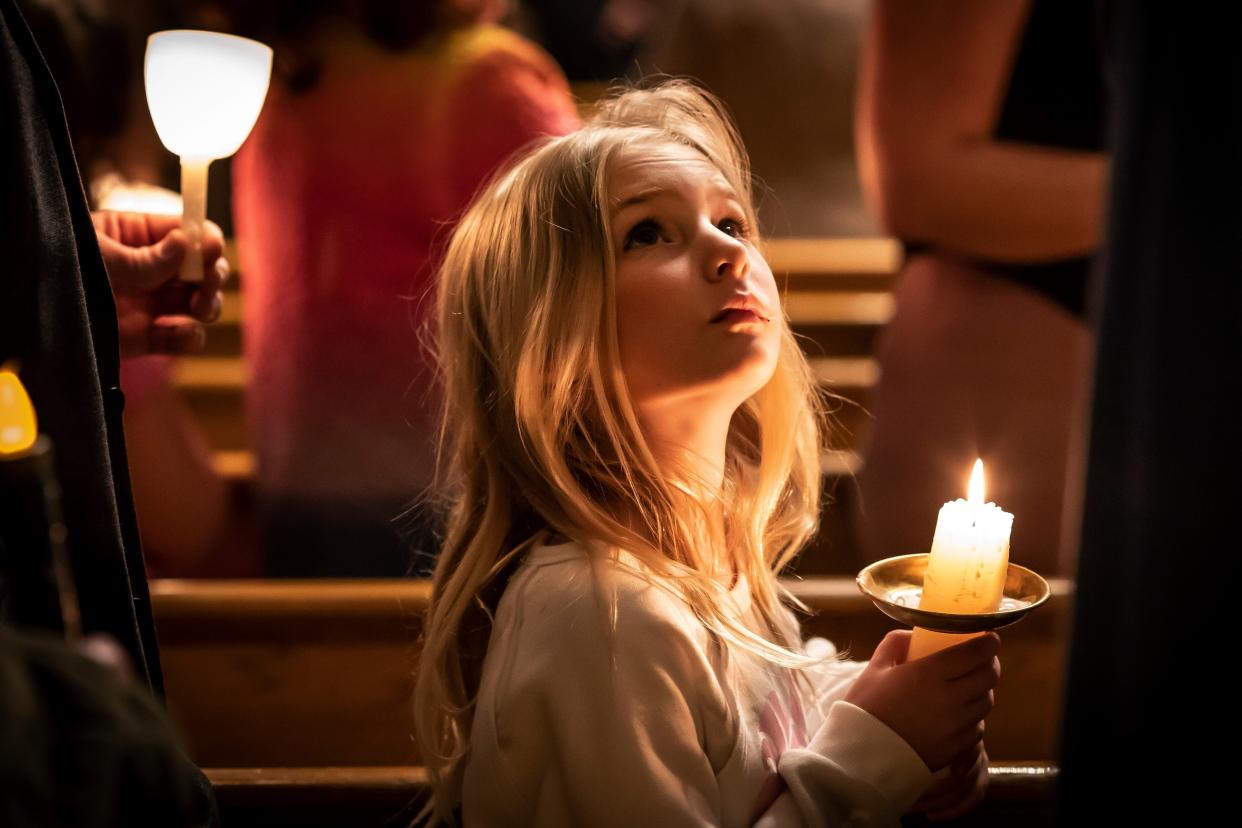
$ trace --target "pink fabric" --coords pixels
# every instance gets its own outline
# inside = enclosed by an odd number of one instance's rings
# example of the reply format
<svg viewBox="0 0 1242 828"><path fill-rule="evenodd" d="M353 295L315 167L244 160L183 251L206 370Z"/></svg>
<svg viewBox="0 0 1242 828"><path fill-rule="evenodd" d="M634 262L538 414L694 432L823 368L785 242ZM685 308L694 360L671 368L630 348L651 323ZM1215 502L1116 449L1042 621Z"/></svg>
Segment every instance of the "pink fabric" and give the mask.
<svg viewBox="0 0 1242 828"><path fill-rule="evenodd" d="M768 810L786 788L783 778L778 774L779 758L788 750L805 747L808 743L805 716L794 683L785 675L785 689L789 707L786 709L785 703L775 690L769 692L765 705L758 718L764 764L770 773L759 792L752 810L752 822Z"/></svg>
<svg viewBox="0 0 1242 828"><path fill-rule="evenodd" d="M417 333L434 303L429 295L437 247L485 178L516 151L542 134L561 134L578 127L578 117L562 73L539 48L498 27L477 27L415 52L387 56L360 49L330 59L316 88L298 96L274 82L258 124L234 161L234 206L244 292L244 349L251 377L247 393L247 412L263 490L288 495L312 496L413 494L430 480L433 401L426 396L431 365Z"/></svg>

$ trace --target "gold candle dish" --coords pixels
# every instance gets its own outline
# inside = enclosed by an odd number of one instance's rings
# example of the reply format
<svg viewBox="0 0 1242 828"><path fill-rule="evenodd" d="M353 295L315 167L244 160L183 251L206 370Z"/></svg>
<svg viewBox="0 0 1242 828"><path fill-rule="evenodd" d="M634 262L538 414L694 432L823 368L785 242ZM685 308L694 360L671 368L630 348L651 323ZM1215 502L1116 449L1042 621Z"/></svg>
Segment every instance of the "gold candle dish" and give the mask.
<svg viewBox="0 0 1242 828"><path fill-rule="evenodd" d="M999 629L1015 623L1048 599L1051 590L1046 580L1032 570L1013 563L1008 564L1001 606L997 612L970 614L953 614L922 610L918 607L929 557L926 553L888 558L869 565L858 574L856 581L859 588L886 615L903 624L944 633L965 634Z"/></svg>

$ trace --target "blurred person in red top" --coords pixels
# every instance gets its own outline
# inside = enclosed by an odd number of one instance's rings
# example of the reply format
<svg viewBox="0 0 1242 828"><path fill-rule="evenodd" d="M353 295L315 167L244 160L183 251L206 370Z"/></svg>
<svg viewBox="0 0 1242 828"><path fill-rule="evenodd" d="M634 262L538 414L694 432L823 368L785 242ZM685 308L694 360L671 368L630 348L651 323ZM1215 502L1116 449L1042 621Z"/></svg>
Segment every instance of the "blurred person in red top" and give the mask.
<svg viewBox="0 0 1242 828"><path fill-rule="evenodd" d="M237 4L235 31L264 39L276 49L276 73L261 117L233 164L234 212L243 290L244 351L248 366L247 417L257 464L256 491L270 576L392 576L430 572L437 546L434 530L418 508L406 511L431 482L435 459L433 372L419 333L429 307L437 246L482 183L515 152L541 136L577 129L579 118L563 73L540 48L496 24L508 4L491 0L421 2L286 2Z"/></svg>

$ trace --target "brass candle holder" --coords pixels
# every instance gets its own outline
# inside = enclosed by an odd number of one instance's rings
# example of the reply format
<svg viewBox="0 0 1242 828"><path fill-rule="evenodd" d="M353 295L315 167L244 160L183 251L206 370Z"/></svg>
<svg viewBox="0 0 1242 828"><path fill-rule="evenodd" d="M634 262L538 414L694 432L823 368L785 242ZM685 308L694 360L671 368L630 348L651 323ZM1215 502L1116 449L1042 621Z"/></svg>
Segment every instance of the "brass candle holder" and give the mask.
<svg viewBox="0 0 1242 828"><path fill-rule="evenodd" d="M1050 588L1046 580L1032 570L1012 563L1008 564L1000 609L994 613L956 614L920 610L919 606L929 555L925 553L888 558L874 563L861 570L856 579L859 589L886 615L903 624L944 633L967 634L999 629L1015 623L1049 598Z"/></svg>

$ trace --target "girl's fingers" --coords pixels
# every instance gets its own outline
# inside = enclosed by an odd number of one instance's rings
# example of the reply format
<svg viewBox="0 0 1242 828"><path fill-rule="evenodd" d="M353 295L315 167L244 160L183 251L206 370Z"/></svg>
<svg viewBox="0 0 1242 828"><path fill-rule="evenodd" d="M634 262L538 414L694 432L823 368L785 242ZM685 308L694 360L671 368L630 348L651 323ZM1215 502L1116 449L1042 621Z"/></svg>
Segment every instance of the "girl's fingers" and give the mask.
<svg viewBox="0 0 1242 828"><path fill-rule="evenodd" d="M915 807L917 811L941 810L952 804L961 796L970 783L965 777L965 772L954 768L950 774L938 782L921 796Z"/></svg>
<svg viewBox="0 0 1242 828"><path fill-rule="evenodd" d="M975 783L973 778L961 775L954 775L949 777L932 792L919 801L914 809L929 816L934 813L942 813L956 806L970 795Z"/></svg>
<svg viewBox="0 0 1242 828"><path fill-rule="evenodd" d="M956 756L975 748L977 744L983 740L985 727L984 722L980 720L960 729L949 738L948 743L952 755Z"/></svg>
<svg viewBox="0 0 1242 828"><path fill-rule="evenodd" d="M990 714L994 707L994 695L992 691L989 691L985 694L967 703L964 710L964 716L967 720L974 721L980 721L986 718Z"/></svg>
<svg viewBox="0 0 1242 828"><path fill-rule="evenodd" d="M964 796L956 803L944 809L933 808L928 810L926 814L929 820L937 822L956 819L969 813L978 807L982 803L986 796L988 785L988 775L986 769L986 762L983 767L976 771L972 778L972 784Z"/></svg>
<svg viewBox="0 0 1242 828"><path fill-rule="evenodd" d="M959 693L961 698L972 699L983 695L998 685L1000 667L998 658L994 657L987 663L980 666L975 670L949 682L954 693Z"/></svg>
<svg viewBox="0 0 1242 828"><path fill-rule="evenodd" d="M992 659L999 655L999 636L994 632L989 632L923 658L918 662L942 680L951 681L973 673L982 667L990 667Z"/></svg>
<svg viewBox="0 0 1242 828"><path fill-rule="evenodd" d="M966 755L963 761L970 763L964 768L955 763L954 772L945 782L951 781L953 785L943 784L944 790L938 790L935 796L929 795L920 801L918 810L926 814L929 819L937 821L953 818L972 810L982 799L986 793L987 781L987 753L980 747L978 751Z"/></svg>

